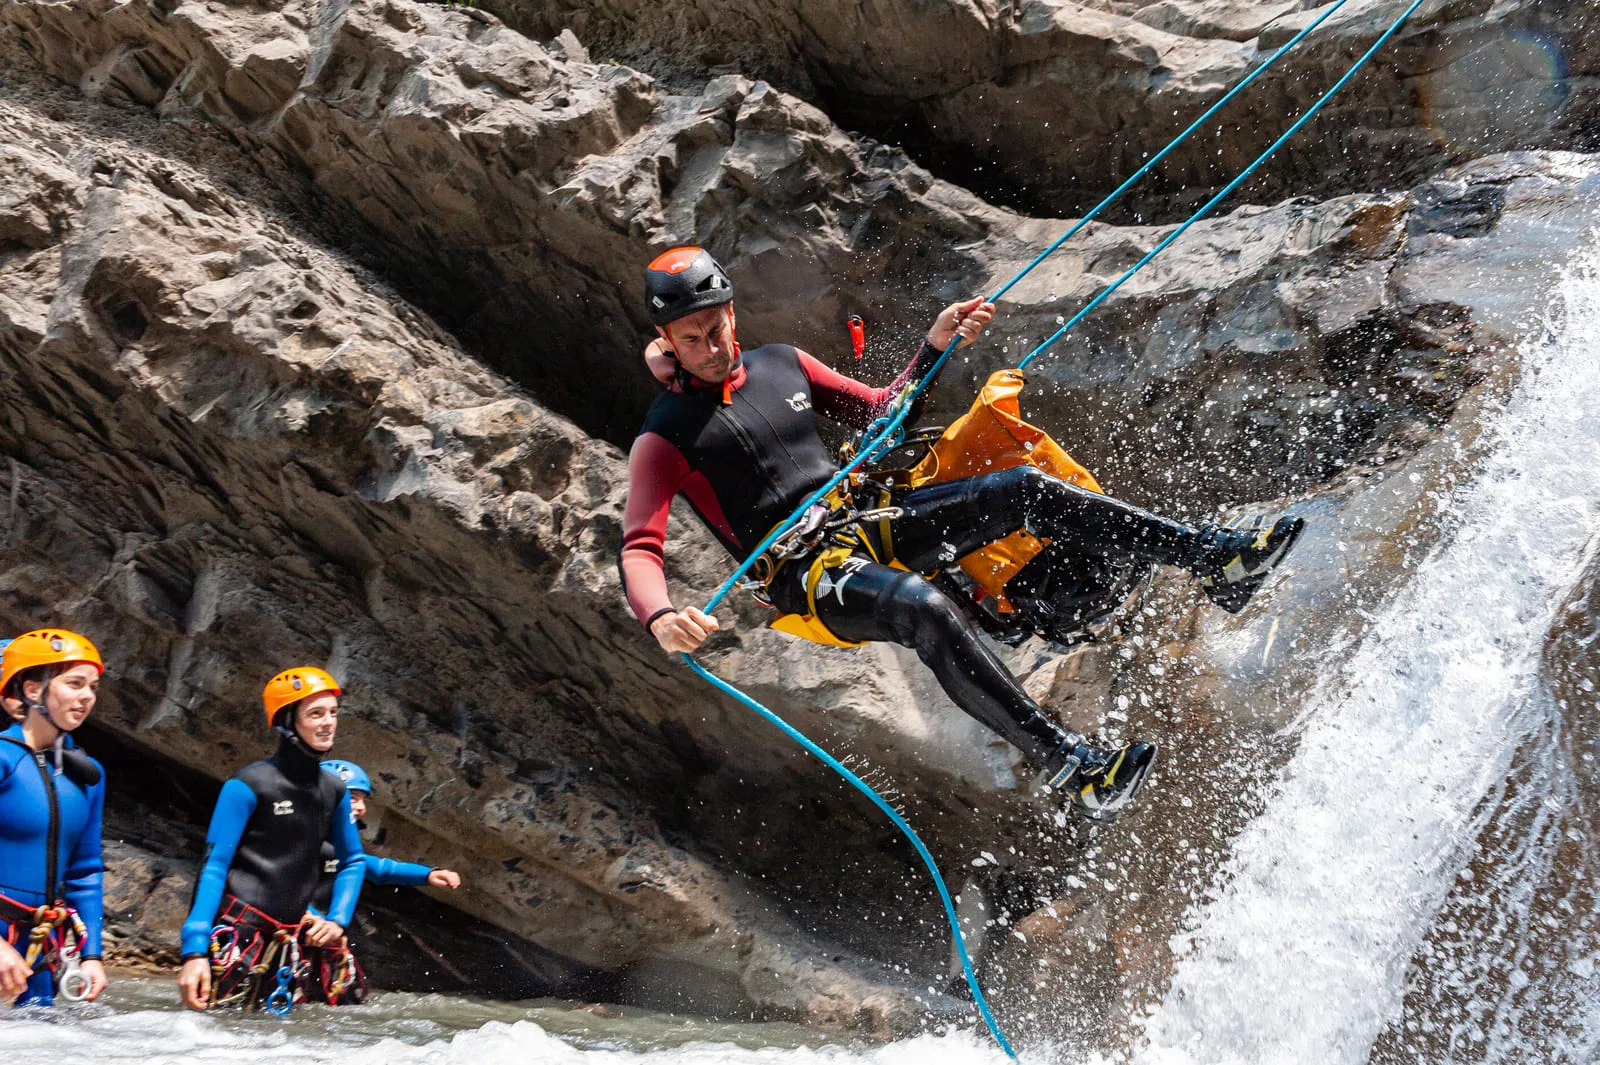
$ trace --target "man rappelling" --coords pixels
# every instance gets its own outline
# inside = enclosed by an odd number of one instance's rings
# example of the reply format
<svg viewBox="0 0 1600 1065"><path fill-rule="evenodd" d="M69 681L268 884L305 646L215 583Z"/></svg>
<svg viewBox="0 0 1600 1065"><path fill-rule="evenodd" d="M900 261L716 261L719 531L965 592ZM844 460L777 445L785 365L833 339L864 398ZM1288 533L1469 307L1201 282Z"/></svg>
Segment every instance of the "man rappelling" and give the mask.
<svg viewBox="0 0 1600 1065"><path fill-rule="evenodd" d="M753 571L781 616L774 627L840 646L887 640L914 649L958 707L1019 748L1044 771L1044 782L1091 820L1114 821L1142 785L1156 752L1154 743L1099 747L1053 721L1002 664L965 608L928 578L960 559L1018 531L1084 553L1182 567L1202 579L1208 595L1231 611L1240 609L1296 539L1303 522L1291 516L1257 528L1194 527L1153 514L1027 464L921 486L895 485L860 509L841 495L818 507ZM637 616L667 652L694 652L719 626L714 616L670 602L664 571L666 531L671 500L680 493L728 550L740 558L840 469L818 432L816 414L864 431L957 340L970 344L994 316L994 307L980 298L952 304L939 313L908 368L891 385L876 389L838 373L794 346L772 343L743 352L736 339L732 281L708 252L682 246L659 255L646 269L647 306L660 339L652 348L667 389L653 401L633 448L620 563L625 591Z"/></svg>

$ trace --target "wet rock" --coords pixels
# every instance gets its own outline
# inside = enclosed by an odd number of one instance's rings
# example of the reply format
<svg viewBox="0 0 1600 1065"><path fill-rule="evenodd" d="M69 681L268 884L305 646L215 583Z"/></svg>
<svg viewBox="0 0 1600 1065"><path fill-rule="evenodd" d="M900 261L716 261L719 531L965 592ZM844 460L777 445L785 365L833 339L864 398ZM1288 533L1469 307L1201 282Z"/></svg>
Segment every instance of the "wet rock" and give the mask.
<svg viewBox="0 0 1600 1065"><path fill-rule="evenodd" d="M1079 213L1095 203L1327 5L1223 0L1096 0L835 4L799 0L763 5L612 0L490 0L502 17L543 40L569 29L589 45L671 78L685 78L718 64L762 77L823 106L842 124L906 147L939 175L1037 213ZM1592 4L1516 1L1424 4L1367 70L1250 182L1249 201L1401 187L1451 163L1520 147L1593 148L1596 53ZM1404 8L1398 5L1342 10L1222 114L1223 135L1205 134L1168 157L1155 181L1128 204L1147 219L1195 207L1248 163L1337 79Z"/></svg>
<svg viewBox="0 0 1600 1065"><path fill-rule="evenodd" d="M11 164L37 194L32 210L68 212L2 265L0 445L8 456L3 568L11 630L53 619L93 632L112 667L95 723L113 737L215 779L268 751L258 709L259 683L287 661L326 661L348 686L340 753L360 760L380 784L377 802L391 845L409 857L462 870L469 885L450 901L590 970L618 973L648 959L686 956L737 981L745 1010L899 1029L921 1014L914 994L854 955L821 946L732 874L668 841L650 794L682 833L686 790L719 810L721 779L797 780L816 770L770 748L754 720L720 707L666 664L622 606L613 567L622 460L469 359L419 313L198 171L121 142L92 139L11 102L0 113ZM187 902L190 871L116 846L113 902L132 951L158 958ZM693 766L693 786L661 751L661 722L676 721L709 748L745 749L713 777ZM790 974L781 981L756 978L776 965Z"/></svg>

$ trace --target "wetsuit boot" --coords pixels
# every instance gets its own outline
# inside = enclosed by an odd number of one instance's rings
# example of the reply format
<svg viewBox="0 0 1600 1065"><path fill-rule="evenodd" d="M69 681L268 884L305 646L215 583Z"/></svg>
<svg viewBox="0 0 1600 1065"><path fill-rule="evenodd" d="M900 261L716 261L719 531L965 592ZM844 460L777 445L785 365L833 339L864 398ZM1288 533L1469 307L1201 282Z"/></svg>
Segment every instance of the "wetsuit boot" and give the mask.
<svg viewBox="0 0 1600 1065"><path fill-rule="evenodd" d="M1208 597L1230 613L1239 613L1264 582L1267 576L1285 557L1304 528L1304 519L1290 514L1267 525L1259 518L1256 524L1245 528L1229 528L1209 524L1202 529L1206 560L1195 570Z"/></svg>
<svg viewBox="0 0 1600 1065"><path fill-rule="evenodd" d="M1044 786L1053 792L1064 793L1075 810L1087 819L1103 824L1113 823L1129 805L1144 784L1158 750L1156 744L1137 742L1113 748L1094 747L1078 737L1072 736L1045 759Z"/></svg>

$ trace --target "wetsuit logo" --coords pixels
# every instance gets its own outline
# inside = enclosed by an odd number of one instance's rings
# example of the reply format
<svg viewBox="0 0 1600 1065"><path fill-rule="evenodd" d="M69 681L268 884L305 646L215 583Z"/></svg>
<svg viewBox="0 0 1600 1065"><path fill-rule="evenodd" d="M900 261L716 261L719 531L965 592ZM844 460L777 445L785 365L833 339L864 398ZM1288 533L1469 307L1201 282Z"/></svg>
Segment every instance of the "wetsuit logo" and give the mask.
<svg viewBox="0 0 1600 1065"><path fill-rule="evenodd" d="M841 605L844 605L843 595L844 587L857 571L870 564L870 560L863 558L853 556L843 559L835 569L822 571L815 587L814 598L821 599L833 592ZM835 572L843 574L835 578Z"/></svg>
<svg viewBox="0 0 1600 1065"><path fill-rule="evenodd" d="M788 398L787 403L794 411L799 412L811 409L812 404L808 395L804 392L796 392L792 397Z"/></svg>
<svg viewBox="0 0 1600 1065"><path fill-rule="evenodd" d="M273 811L274 815L289 815L293 813L294 809L292 800L283 800L273 802Z"/></svg>
<svg viewBox="0 0 1600 1065"><path fill-rule="evenodd" d="M339 863L337 858L325 860L323 870L325 874L337 874Z"/></svg>

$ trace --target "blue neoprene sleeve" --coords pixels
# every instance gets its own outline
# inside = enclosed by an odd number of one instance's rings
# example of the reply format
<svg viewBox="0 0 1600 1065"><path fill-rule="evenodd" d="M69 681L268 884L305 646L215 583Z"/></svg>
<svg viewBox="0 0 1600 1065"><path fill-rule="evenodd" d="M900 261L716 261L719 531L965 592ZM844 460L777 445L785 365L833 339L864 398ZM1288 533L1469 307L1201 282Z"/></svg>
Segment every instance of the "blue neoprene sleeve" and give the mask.
<svg viewBox="0 0 1600 1065"><path fill-rule="evenodd" d="M209 949L211 932L224 890L230 866L246 825L256 806L256 796L250 787L240 780L230 779L222 786L207 834L207 856L197 879L194 899L181 933L181 952L184 958L207 956Z"/></svg>
<svg viewBox="0 0 1600 1065"><path fill-rule="evenodd" d="M360 890L366 873L363 849L347 789L342 796L333 818L332 841L340 864L334 881L333 896L327 918L342 927L348 927L359 899Z"/></svg>
<svg viewBox="0 0 1600 1065"><path fill-rule="evenodd" d="M366 879L376 884L410 886L422 886L427 884L428 877L432 871L432 867L417 863L404 862L368 854L365 859L367 864Z"/></svg>

